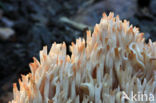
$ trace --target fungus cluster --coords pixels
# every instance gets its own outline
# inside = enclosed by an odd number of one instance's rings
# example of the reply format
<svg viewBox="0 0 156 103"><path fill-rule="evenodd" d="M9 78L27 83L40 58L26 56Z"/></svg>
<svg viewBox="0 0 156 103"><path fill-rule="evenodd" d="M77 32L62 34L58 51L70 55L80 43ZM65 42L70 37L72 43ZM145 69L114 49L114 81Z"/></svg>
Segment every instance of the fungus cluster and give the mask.
<svg viewBox="0 0 156 103"><path fill-rule="evenodd" d="M156 95L156 42L151 43L151 39L147 45L142 33L139 32L138 28L129 25L129 22L125 20L121 21L117 15L115 18L113 13L110 13L108 17L104 12L102 19L99 24L96 24L93 33L87 30L87 36L86 40L80 38L76 40L76 43L72 43L70 47L71 52L71 56L66 54L66 43L59 44L53 43L49 53L47 53L47 48L45 45L40 52L40 62L34 57L34 62L30 64L31 73L26 75L22 75L22 79L19 79L19 83L20 87L18 91L16 84L13 84L13 91L14 99L8 103L128 103L133 102L122 98L123 96L122 92L125 92L129 97L131 94L131 92L136 93L145 93L147 94L152 93L155 97Z"/></svg>

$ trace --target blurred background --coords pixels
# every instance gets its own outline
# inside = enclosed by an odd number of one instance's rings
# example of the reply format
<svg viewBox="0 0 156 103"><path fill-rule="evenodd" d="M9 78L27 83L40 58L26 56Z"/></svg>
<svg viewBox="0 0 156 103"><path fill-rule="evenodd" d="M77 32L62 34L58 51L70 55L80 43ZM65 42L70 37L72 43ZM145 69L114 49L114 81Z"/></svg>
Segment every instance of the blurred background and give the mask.
<svg viewBox="0 0 156 103"><path fill-rule="evenodd" d="M65 41L68 46L70 45L72 41L79 37L85 37L85 32L88 28L92 30L95 24L99 22L103 12L110 13L108 12L113 11L115 15L119 14L121 19L125 19L129 20L131 24L140 28L140 31L145 33L146 43L150 37L152 41L156 40L156 0L0 0L0 103L6 103L12 99L12 83L17 82L18 78L20 78L21 74L27 74L30 70L28 64L32 61L32 57L36 57L39 58L39 50L41 50L44 45L48 45L48 48L50 48L53 42L61 43L61 42ZM69 55L71 53L67 50Z"/></svg>

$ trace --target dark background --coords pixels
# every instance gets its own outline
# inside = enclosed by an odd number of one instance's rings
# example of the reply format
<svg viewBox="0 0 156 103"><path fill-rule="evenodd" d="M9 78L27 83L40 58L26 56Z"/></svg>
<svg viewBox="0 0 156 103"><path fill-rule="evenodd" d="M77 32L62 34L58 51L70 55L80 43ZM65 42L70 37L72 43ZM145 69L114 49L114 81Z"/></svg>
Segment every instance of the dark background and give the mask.
<svg viewBox="0 0 156 103"><path fill-rule="evenodd" d="M95 24L99 22L103 12L109 13L112 10L115 14L119 14L121 19L125 19L129 20L131 24L140 28L140 31L145 33L146 43L150 37L153 41L156 40L156 0L0 0L0 103L7 103L7 101L12 99L12 83L17 82L17 81L21 74L26 74L31 71L28 66L29 63L32 62L32 56L39 58L39 50L41 50L44 45L48 45L48 48L50 48L52 43L55 42L60 43L64 41L69 46L72 41L79 37L84 37L85 31L88 28L93 28ZM70 54L69 49L67 54Z"/></svg>

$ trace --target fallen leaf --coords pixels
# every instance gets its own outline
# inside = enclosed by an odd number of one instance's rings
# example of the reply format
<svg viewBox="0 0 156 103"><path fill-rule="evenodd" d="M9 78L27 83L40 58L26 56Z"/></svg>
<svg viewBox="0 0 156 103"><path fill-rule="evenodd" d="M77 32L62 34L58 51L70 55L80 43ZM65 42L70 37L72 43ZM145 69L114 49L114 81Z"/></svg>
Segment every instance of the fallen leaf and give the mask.
<svg viewBox="0 0 156 103"><path fill-rule="evenodd" d="M9 28L0 28L0 38L3 40L7 40L10 36L14 35L15 31L13 29Z"/></svg>

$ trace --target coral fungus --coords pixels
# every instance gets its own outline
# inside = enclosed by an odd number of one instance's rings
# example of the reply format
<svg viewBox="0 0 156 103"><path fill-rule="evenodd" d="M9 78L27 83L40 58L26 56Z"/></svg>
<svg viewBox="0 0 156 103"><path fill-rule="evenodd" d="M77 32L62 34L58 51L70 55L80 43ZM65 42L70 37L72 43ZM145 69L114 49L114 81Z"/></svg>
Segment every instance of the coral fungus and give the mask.
<svg viewBox="0 0 156 103"><path fill-rule="evenodd" d="M70 47L71 52L71 56L66 54L66 43L58 44L54 43L51 48L50 52L48 54L46 45L40 52L40 62L34 58L34 62L30 64L31 73L26 75L22 75L22 80L19 79L19 83L20 87L18 91L16 84L13 84L13 91L14 99L9 103L119 103L132 102L131 100L127 100L122 98L124 96L122 92L130 96L131 92L136 93L140 93L156 95L156 43L149 40L148 44L145 43L145 39L143 37L143 33L139 32L138 28L129 25L129 22L125 20L122 22L119 18L119 16L114 17L114 13L110 13L108 17L105 13L104 13L100 23L95 25L94 32L87 31L87 39L85 40L80 38L76 40L76 43L72 43Z"/></svg>

